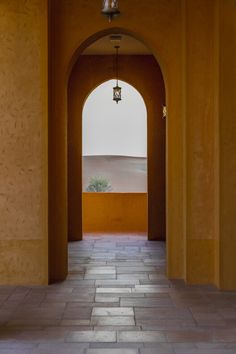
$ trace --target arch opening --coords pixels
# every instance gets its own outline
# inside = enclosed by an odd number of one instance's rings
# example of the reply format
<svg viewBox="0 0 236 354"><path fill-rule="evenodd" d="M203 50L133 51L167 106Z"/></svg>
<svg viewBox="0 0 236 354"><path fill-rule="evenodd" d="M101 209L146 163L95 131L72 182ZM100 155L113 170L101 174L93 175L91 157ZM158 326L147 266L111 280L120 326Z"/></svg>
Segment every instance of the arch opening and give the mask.
<svg viewBox="0 0 236 354"><path fill-rule="evenodd" d="M165 87L161 69L150 51L143 43L127 35L122 35L119 59L119 79L131 84L141 95L146 103L148 115L147 124L147 148L149 157L148 164L148 192L149 196L148 201L148 238L151 240L165 240L165 120L163 120L163 106L165 103ZM79 56L70 76L68 92L68 138L69 142L68 149L68 160L69 170L68 178L69 204L68 215L69 221L68 228L69 240L78 240L82 239L82 219L77 216L82 214L82 194L81 190L82 178L82 136L78 137L78 132L82 135L82 115L84 104L89 95L96 87L114 77L114 48L110 41L110 36L101 37L99 33L99 40L88 47L83 49L83 53Z"/></svg>
<svg viewBox="0 0 236 354"><path fill-rule="evenodd" d="M121 233L125 234L138 233L147 236L147 110L143 97L132 85L120 80L119 84L122 88L122 99L117 105L112 99L114 80L109 80L96 87L87 98L83 106L82 121L82 177L83 209L82 216L83 235L90 233Z"/></svg>
<svg viewBox="0 0 236 354"><path fill-rule="evenodd" d="M122 101L116 105L112 99L112 91L114 84L114 80L110 80L101 84L92 91L87 98L84 104L82 113L83 125L82 139L83 145L83 156L106 155L129 156L147 158L147 109L142 95L131 85L121 80L119 82L122 88Z"/></svg>
<svg viewBox="0 0 236 354"><path fill-rule="evenodd" d="M67 74L69 78L68 83L67 98L65 103L67 115L67 145L68 169L66 198L67 202L67 237L68 241L77 241L82 239L83 230L82 224L82 117L83 105L90 92L100 84L114 77L111 61L112 54L102 52L98 53L86 52L93 43L100 39L113 33L120 33L133 38L143 46L147 52L143 53L137 53L132 49L120 54L119 63L120 67L119 78L135 87L142 96L146 104L147 114L148 184L148 235L148 240L165 240L166 234L166 209L165 150L165 120L162 119L163 107L166 103L166 94L164 81L161 68L152 53L143 42L139 41L138 36L132 34L127 30L116 28L99 32L85 40L73 54L68 65ZM67 267L67 257L65 253L65 239L60 235L61 240L57 247L50 236L49 256L50 266L50 279L64 279ZM62 265L58 271L55 260L55 254L62 259ZM50 221L50 235L56 226ZM50 207L50 213L57 214L53 211ZM51 206L53 200L51 192Z"/></svg>

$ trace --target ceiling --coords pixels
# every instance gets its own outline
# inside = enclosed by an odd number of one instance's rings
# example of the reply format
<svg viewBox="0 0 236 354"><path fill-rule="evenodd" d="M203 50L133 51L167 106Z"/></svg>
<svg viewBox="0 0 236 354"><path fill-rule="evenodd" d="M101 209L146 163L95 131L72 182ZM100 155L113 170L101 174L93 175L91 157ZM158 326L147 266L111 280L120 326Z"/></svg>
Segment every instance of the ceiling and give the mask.
<svg viewBox="0 0 236 354"><path fill-rule="evenodd" d="M151 53L149 49L141 42L130 36L125 35L121 35L121 39L120 43L118 40L119 46L120 44L119 54L124 55L150 55ZM83 55L113 55L115 52L114 46L116 45L117 41L113 42L111 42L110 37L111 35L107 36L105 36L98 40L88 47L87 47L83 53Z"/></svg>

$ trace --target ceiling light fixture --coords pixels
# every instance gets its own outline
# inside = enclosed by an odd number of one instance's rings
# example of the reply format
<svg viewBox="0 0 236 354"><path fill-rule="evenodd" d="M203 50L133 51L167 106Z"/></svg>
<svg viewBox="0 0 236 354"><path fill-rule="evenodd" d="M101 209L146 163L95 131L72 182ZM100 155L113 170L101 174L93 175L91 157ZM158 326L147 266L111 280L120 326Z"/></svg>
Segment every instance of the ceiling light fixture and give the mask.
<svg viewBox="0 0 236 354"><path fill-rule="evenodd" d="M115 46L116 51L115 62L115 67L116 81L116 85L117 86L113 87L113 100L116 101L117 105L121 99L121 92L122 88L119 86L118 79L118 53L120 46L118 45Z"/></svg>
<svg viewBox="0 0 236 354"><path fill-rule="evenodd" d="M110 22L112 21L113 17L120 15L119 7L118 4L118 0L103 0L103 5L102 14L106 16Z"/></svg>

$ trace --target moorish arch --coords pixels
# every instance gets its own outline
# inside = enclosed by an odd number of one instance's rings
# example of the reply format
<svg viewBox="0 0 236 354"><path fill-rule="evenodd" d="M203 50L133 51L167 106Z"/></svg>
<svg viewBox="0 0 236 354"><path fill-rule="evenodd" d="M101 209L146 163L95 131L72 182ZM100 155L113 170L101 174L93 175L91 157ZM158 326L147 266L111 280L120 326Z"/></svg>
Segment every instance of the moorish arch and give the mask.
<svg viewBox="0 0 236 354"><path fill-rule="evenodd" d="M51 281L55 281L66 278L67 272L67 250L68 230L70 240L80 240L82 236L82 223L81 182L81 158L82 154L81 133L82 120L75 112L82 114L82 109L86 98L93 89L101 83L114 77L111 65L109 69L108 56L104 55L81 55L87 46L106 35L116 33L132 35L131 31L118 28L110 28L96 33L81 43L71 56L69 61L67 61L65 75L61 78L55 74L64 61L58 62L58 68L52 67L51 79L53 79L51 107L54 112L51 118L49 129L54 136L49 143L50 150L49 161L49 273ZM163 112L163 104L169 105L169 117L173 109L167 96L170 91L165 71L165 81L160 67L155 57L151 54L142 56L137 55L122 55L120 63L121 67L120 78L135 87L143 97L148 111L148 152L149 164L148 183L149 187L148 192L149 196L148 201L149 206L148 211L149 228L148 232L150 240L165 239L166 233L166 220L169 225L167 234L172 234L172 227L170 222L173 211L179 222L180 218L177 214L182 213L181 208L170 209L166 216L166 185L170 180L165 177L166 170L165 163L168 159L165 152L166 124L162 118ZM172 277L179 277L181 266L180 260L183 250L178 235L182 238L184 234L176 232L177 223L175 227L175 234L173 238L169 237L167 247L167 273ZM168 194L173 203L173 193L179 198L181 190L171 188ZM160 142L161 148L157 149L156 141ZM59 116L60 124L54 119ZM173 252L178 255L173 259ZM53 52L61 50L56 47ZM58 154L64 158L60 161ZM182 181L176 179L175 184ZM133 35L139 40L139 35ZM52 158L57 154L57 160ZM170 165L167 171L171 173ZM58 179L58 169L61 177ZM157 209L160 217L157 219ZM173 132L176 136L177 129ZM73 184L73 191L70 189ZM178 110L174 110L176 115ZM67 131L65 135L65 126ZM55 234L57 238L55 243ZM178 203L182 202L181 198Z"/></svg>
<svg viewBox="0 0 236 354"><path fill-rule="evenodd" d="M141 56L131 55L122 55L119 60L120 71L119 75L120 79L130 84L137 89L143 98L147 108L148 174L148 240L165 240L166 235L165 192L165 120L162 113L165 102L165 89L161 71L155 59L150 55ZM103 82L113 78L112 57L105 55L85 55L79 57L70 77L68 95L68 223L68 232L69 240L82 240L82 192L81 188L82 180L82 112L85 100L92 91Z"/></svg>

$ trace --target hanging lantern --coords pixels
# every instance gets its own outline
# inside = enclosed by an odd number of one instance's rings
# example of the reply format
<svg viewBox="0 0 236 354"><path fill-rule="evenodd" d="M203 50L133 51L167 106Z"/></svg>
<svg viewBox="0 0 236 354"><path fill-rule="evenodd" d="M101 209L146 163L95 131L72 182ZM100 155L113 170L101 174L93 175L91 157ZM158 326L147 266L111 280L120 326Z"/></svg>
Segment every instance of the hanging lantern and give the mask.
<svg viewBox="0 0 236 354"><path fill-rule="evenodd" d="M118 5L118 0L103 0L103 5L102 14L106 16L109 20L110 23L114 17L119 15L120 13Z"/></svg>
<svg viewBox="0 0 236 354"><path fill-rule="evenodd" d="M121 96L121 92L122 88L118 86L118 82L117 80L117 84L113 89L113 100L116 101L117 105L118 103L118 102L122 100Z"/></svg>
<svg viewBox="0 0 236 354"><path fill-rule="evenodd" d="M120 47L119 46L118 44L116 47L115 45L116 53L115 69L116 75L116 85L117 86L113 87L113 99L117 104L122 100L121 93L122 88L119 86L118 79L118 51Z"/></svg>

